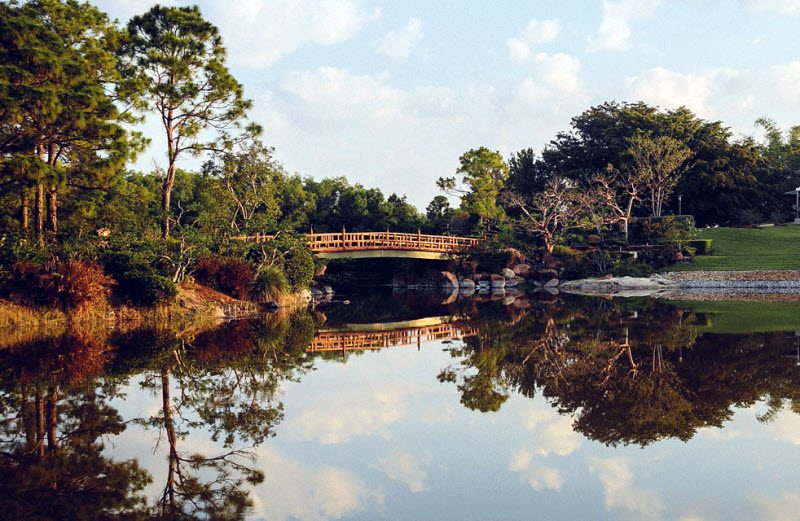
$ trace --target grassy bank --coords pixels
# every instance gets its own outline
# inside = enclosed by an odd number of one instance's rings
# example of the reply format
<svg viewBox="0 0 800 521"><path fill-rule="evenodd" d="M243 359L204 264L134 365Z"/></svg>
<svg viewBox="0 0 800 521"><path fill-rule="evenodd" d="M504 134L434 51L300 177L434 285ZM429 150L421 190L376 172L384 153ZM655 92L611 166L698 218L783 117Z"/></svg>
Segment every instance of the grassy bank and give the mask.
<svg viewBox="0 0 800 521"><path fill-rule="evenodd" d="M800 225L787 225L789 226L754 228L730 228L700 229L697 239L712 239L712 255L696 256L692 263L673 266L670 271L723 271L746 270L800 270Z"/></svg>
<svg viewBox="0 0 800 521"><path fill-rule="evenodd" d="M670 303L680 306L692 308L696 313L707 315L707 322L697 327L702 332L733 334L760 332L787 331L800 331L800 302L754 302L732 301L675 301Z"/></svg>

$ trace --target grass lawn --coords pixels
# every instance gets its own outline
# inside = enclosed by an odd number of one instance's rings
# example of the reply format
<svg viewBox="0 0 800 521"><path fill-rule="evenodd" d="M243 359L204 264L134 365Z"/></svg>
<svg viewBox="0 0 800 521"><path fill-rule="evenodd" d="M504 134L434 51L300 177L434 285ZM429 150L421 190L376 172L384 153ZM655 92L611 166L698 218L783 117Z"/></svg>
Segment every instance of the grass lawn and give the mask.
<svg viewBox="0 0 800 521"><path fill-rule="evenodd" d="M697 271L701 270L716 271L751 270L800 270L800 225L786 225L788 226L755 228L731 228L699 229L697 239L712 239L712 255L696 256L692 263L673 266L669 269L673 271Z"/></svg>
<svg viewBox="0 0 800 521"><path fill-rule="evenodd" d="M800 302L755 302L733 301L674 301L673 304L692 308L695 312L707 315L708 323L698 327L699 331L718 333L739 333L785 331L800 331Z"/></svg>

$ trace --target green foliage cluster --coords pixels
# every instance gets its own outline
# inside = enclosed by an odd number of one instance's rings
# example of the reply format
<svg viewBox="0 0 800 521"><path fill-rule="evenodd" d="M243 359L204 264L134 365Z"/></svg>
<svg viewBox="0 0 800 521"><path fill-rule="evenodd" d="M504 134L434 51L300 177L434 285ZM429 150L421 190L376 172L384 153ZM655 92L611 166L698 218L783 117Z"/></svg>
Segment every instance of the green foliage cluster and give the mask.
<svg viewBox="0 0 800 521"><path fill-rule="evenodd" d="M252 284L251 291L252 298L259 302L265 303L276 300L282 295L288 292L290 288L290 284L284 272L279 268L273 266L265 265L260 268L255 277Z"/></svg>
<svg viewBox="0 0 800 521"><path fill-rule="evenodd" d="M683 216L669 215L662 217L651 217L638 219L631 223L630 230L630 241L634 244L654 244L662 242L688 241L693 239L697 233L693 216Z"/></svg>

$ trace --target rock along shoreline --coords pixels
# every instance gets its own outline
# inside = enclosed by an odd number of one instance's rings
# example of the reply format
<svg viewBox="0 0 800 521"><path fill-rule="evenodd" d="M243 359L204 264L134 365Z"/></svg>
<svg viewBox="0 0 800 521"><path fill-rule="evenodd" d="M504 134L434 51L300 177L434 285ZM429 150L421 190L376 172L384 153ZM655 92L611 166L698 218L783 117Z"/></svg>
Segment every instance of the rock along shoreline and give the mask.
<svg viewBox="0 0 800 521"><path fill-rule="evenodd" d="M771 300L770 296L775 295L774 300L800 300L800 271L716 271L672 272L654 275L648 278L620 277L585 279L562 282L560 290L569 293L584 295L618 297L649 297L675 299L746 299Z"/></svg>

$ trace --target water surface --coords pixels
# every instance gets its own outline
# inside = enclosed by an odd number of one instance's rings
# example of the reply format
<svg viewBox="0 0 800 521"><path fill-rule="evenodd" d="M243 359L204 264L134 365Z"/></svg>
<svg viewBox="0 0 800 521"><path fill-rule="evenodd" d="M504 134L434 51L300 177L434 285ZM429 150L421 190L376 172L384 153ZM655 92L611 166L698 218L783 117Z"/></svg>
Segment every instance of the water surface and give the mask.
<svg viewBox="0 0 800 521"><path fill-rule="evenodd" d="M201 517L284 520L351 519L792 519L800 509L800 415L800 324L795 324L795 304L687 303L554 297L457 300L417 293L396 296L377 292L347 297L352 304L328 303L315 310L235 322L193 335L155 327L108 335L82 331L6 347L0 354L2 389L0 396L0 510L9 518L104 518Z"/></svg>

